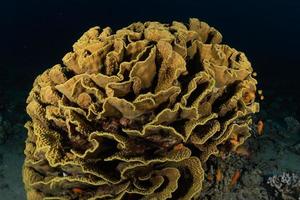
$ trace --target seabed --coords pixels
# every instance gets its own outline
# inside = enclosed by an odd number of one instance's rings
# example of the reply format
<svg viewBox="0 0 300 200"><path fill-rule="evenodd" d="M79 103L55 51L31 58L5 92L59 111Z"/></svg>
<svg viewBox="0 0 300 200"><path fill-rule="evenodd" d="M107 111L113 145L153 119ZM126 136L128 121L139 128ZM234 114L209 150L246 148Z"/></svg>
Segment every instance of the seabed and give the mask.
<svg viewBox="0 0 300 200"><path fill-rule="evenodd" d="M266 199L275 200L279 199L300 200L300 121L296 111L299 110L298 100L291 97L276 97L276 92L272 91L264 91L266 98L261 104L261 110L259 114L255 115L254 122L262 121L264 125L263 132L259 133L253 125L252 136L246 142L237 152L226 156L226 158L213 158L208 161L206 167L207 172L203 185L203 189L198 199L211 200L236 200L255 200ZM25 194L22 179L22 166L24 158L23 151L27 132L23 126L25 122L28 118L24 109L27 92L14 91L6 92L0 90L1 94L0 101L0 189L1 199L10 200L20 200L25 199Z"/></svg>

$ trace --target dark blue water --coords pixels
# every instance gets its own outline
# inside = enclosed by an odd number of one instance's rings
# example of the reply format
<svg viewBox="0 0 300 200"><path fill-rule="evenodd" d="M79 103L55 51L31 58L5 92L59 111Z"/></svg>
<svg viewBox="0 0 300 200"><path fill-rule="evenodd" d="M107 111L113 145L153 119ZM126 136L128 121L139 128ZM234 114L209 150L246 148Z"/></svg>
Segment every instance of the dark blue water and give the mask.
<svg viewBox="0 0 300 200"><path fill-rule="evenodd" d="M71 46L79 37L85 31L90 27L97 25L101 27L110 26L114 30L126 26L135 21L157 20L162 22L169 23L173 20L188 22L188 17L196 17L215 27L223 34L224 42L237 49L245 52L252 63L254 68L258 72L261 85L264 89L275 88L280 89L280 92L298 95L298 72L300 65L299 47L300 43L300 1L295 0L279 1L268 0L264 1L201 1L197 0L147 1L125 1L118 0L110 1L94 0L86 1L82 0L64 1L59 0L49 1L27 0L29 1L14 0L1 3L0 13L1 31L1 46L0 51L1 55L0 66L2 70L1 77L7 79L18 78L18 85L29 87L35 76L54 64L58 63L64 54L71 50ZM13 73L13 77L4 75L3 70Z"/></svg>

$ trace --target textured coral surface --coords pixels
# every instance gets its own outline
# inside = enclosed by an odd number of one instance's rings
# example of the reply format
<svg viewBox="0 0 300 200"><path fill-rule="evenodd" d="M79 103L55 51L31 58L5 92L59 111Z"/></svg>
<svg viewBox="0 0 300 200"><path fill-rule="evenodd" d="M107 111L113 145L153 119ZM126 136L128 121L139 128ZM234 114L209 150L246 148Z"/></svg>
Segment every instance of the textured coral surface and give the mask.
<svg viewBox="0 0 300 200"><path fill-rule="evenodd" d="M204 177L203 167L210 156L223 156L234 150L250 136L251 115L259 110L259 105L255 101L256 81L252 76L252 66L243 53L221 43L222 37L219 31L192 17L187 24L174 21L170 24L164 24L157 22L134 23L115 32L108 27L102 29L98 27L90 28L73 46L73 51L66 54L63 58L63 64L57 64L37 77L27 100L27 111L32 120L27 123L28 135L25 152L26 157L23 170L23 177L28 200L44 199L196 199L200 194Z"/></svg>

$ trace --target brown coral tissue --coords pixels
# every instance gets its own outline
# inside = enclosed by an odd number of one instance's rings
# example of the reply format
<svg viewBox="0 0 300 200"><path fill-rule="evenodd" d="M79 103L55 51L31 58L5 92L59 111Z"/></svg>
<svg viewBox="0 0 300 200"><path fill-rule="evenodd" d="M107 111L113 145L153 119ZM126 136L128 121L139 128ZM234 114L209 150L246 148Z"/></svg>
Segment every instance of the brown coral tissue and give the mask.
<svg viewBox="0 0 300 200"><path fill-rule="evenodd" d="M37 77L27 100L27 112L32 119L25 125L28 130L25 152L26 157L23 169L23 178L28 200L51 199L126 199L149 199L158 200L169 199L180 200L197 199L201 191L205 171L203 169L209 157L227 154L234 150L249 137L253 114L259 111L259 105L255 100L257 82L252 76L252 68L244 53L221 43L222 36L216 29L195 18L191 18L188 24L174 21L170 24L148 21L144 23L137 22L114 32L108 27L104 28L94 27L85 32L73 46L73 50L64 56L61 64L57 64Z"/></svg>

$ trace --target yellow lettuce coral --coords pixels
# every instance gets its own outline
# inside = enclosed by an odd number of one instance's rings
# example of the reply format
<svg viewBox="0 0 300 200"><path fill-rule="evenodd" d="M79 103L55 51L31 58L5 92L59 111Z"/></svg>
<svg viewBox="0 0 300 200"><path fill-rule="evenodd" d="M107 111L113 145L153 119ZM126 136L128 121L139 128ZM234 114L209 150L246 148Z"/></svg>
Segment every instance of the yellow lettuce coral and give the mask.
<svg viewBox="0 0 300 200"><path fill-rule="evenodd" d="M63 64L57 64L37 77L27 100L27 111L31 119L26 125L28 132L26 143L23 177L28 199L134 199L193 199L201 192L204 171L202 167L210 156L229 152L244 142L250 136L249 127L251 123L251 115L260 109L255 101L256 81L251 75L252 67L244 54L221 43L222 36L218 31L193 17L187 25L176 21L171 24L164 24L157 22L134 23L113 33L109 27L102 29L95 27L87 31L73 46L73 51L66 54L63 58Z"/></svg>

